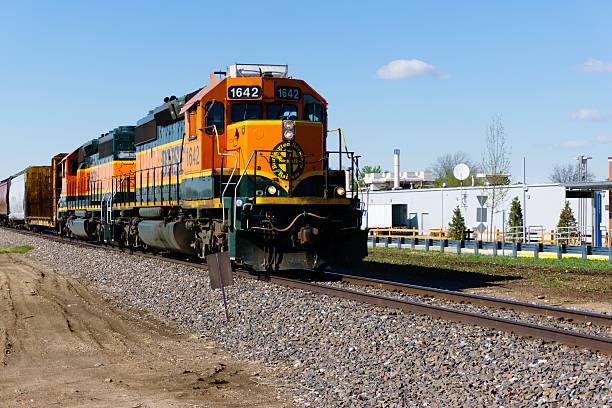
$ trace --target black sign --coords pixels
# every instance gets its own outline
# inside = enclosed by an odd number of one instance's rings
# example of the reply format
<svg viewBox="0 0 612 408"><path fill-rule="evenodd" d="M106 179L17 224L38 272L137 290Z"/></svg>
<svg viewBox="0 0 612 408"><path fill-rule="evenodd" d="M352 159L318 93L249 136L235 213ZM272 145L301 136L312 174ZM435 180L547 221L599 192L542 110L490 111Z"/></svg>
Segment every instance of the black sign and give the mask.
<svg viewBox="0 0 612 408"><path fill-rule="evenodd" d="M257 99L261 98L261 88L258 86L249 85L245 86L230 86L228 89L228 99Z"/></svg>
<svg viewBox="0 0 612 408"><path fill-rule="evenodd" d="M301 97L301 90L300 88L292 87L277 87L276 90L276 96L278 99L299 100Z"/></svg>

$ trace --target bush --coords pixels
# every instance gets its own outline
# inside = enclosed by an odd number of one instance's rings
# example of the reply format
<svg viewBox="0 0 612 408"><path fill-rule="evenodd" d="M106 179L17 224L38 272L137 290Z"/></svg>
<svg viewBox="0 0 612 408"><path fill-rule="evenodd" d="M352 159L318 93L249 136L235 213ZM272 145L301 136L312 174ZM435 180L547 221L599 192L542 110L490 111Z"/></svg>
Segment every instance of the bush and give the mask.
<svg viewBox="0 0 612 408"><path fill-rule="evenodd" d="M509 240L520 242L523 240L523 217L521 204L518 197L514 197L511 203L508 220L508 231L511 235Z"/></svg>
<svg viewBox="0 0 612 408"><path fill-rule="evenodd" d="M450 239L456 240L460 240L464 239L466 230L465 223L464 219L461 213L459 206L454 209L452 219L449 225L448 235Z"/></svg>
<svg viewBox="0 0 612 408"><path fill-rule="evenodd" d="M568 201L565 201L565 205L560 214L559 221L557 225L557 241L564 243L570 243L570 241L577 238L577 223L575 217L571 208Z"/></svg>

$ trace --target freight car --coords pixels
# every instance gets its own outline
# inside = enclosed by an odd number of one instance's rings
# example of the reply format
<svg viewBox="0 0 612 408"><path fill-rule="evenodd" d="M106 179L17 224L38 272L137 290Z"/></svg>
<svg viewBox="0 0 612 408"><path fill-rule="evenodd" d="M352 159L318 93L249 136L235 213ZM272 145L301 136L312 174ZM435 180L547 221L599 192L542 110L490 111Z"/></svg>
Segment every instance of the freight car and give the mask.
<svg viewBox="0 0 612 408"><path fill-rule="evenodd" d="M61 177L58 171L60 162L65 155L61 154L53 157L50 166L31 166L0 183L0 223L22 228L35 229L41 228L48 229L56 229L56 206L59 195L59 188Z"/></svg>
<svg viewBox="0 0 612 408"><path fill-rule="evenodd" d="M224 71L211 73L209 85L179 97L167 97L162 105L152 110L134 126L123 126L88 142L63 158L58 165L61 182L61 191L57 205L56 227L60 234L134 247L176 252L202 257L215 252L228 250L233 260L257 270L313 269L328 265L359 262L367 253L367 232L361 229L361 204L357 196L347 197L346 185L352 186L357 164L352 153L342 146L341 137L337 150L328 148L327 103L307 82L289 77L287 66L274 65L233 64Z"/></svg>
<svg viewBox="0 0 612 408"><path fill-rule="evenodd" d="M9 209L8 204L9 196L10 178L0 181L0 225L8 225L8 217Z"/></svg>

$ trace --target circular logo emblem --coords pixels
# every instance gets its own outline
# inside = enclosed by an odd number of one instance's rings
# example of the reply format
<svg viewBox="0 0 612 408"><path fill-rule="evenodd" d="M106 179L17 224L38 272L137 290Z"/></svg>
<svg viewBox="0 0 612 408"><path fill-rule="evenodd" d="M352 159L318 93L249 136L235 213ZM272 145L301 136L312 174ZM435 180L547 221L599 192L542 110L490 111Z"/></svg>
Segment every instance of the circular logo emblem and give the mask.
<svg viewBox="0 0 612 408"><path fill-rule="evenodd" d="M291 167L291 175L292 179L298 178L303 172L305 163L303 150L297 143L289 141L284 141L275 146L270 155L270 164L272 172L277 176L285 180L289 180L289 170Z"/></svg>

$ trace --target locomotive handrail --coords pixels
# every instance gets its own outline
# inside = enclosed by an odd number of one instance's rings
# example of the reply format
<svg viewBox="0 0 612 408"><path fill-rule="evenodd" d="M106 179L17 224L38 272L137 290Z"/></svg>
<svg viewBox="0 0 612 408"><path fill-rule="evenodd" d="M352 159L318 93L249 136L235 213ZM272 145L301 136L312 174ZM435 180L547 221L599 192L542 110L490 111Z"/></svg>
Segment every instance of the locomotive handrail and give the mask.
<svg viewBox="0 0 612 408"><path fill-rule="evenodd" d="M216 125L212 125L213 130L215 134L215 136L217 143L217 150L219 155L224 156L229 156L234 158L234 166L231 173L229 178L223 190L221 195L222 211L222 222L224 226L226 221L225 218L225 202L224 200L226 192L236 171L238 162L238 155L231 153L221 153L220 148L219 140L219 136ZM221 183L223 179L223 172L222 170L221 179Z"/></svg>
<svg viewBox="0 0 612 408"><path fill-rule="evenodd" d="M248 160L243 171L242 172L235 186L234 198L233 203L233 222L232 226L235 226L237 217L236 216L237 210L237 206L236 199L238 192L238 188L242 180L248 169L248 167L253 158L258 152L258 150L254 150Z"/></svg>

